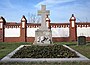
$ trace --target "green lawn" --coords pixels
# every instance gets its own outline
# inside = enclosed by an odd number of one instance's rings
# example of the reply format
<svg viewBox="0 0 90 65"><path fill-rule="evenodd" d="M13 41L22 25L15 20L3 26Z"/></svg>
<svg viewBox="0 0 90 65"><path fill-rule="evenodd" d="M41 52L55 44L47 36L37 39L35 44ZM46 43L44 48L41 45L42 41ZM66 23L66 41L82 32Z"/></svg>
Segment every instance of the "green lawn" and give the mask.
<svg viewBox="0 0 90 65"><path fill-rule="evenodd" d="M24 63L19 62L15 62L1 63L0 61L0 65L90 65L90 61L88 62L22 62ZM11 52L15 49L21 45L27 45L32 43L0 43L0 59L7 55L7 54ZM88 45L81 46L77 46L76 42L61 42L57 43L53 43L56 44L65 44L69 46L79 52L84 55L90 59L90 43L86 44Z"/></svg>
<svg viewBox="0 0 90 65"><path fill-rule="evenodd" d="M90 60L90 45L85 45L81 46L69 46L74 49L83 55L89 58Z"/></svg>
<svg viewBox="0 0 90 65"><path fill-rule="evenodd" d="M3 42L5 43L0 43L0 59L7 55L8 54L21 45L27 45L32 43L7 43Z"/></svg>

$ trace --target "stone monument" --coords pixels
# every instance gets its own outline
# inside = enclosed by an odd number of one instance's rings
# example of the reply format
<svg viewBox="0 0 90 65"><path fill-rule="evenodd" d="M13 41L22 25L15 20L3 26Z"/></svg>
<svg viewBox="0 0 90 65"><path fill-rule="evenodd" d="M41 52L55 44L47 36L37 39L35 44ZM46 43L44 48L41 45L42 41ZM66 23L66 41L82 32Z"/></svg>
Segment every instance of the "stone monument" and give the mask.
<svg viewBox="0 0 90 65"><path fill-rule="evenodd" d="M49 15L50 15L50 11L48 10L46 10L46 5L41 5L41 10L38 11L38 15L42 16L41 17L41 27L40 25L39 30L38 28L35 32L35 40L33 44L38 45L48 45L52 43L52 31L49 29L48 28L46 25L46 16Z"/></svg>

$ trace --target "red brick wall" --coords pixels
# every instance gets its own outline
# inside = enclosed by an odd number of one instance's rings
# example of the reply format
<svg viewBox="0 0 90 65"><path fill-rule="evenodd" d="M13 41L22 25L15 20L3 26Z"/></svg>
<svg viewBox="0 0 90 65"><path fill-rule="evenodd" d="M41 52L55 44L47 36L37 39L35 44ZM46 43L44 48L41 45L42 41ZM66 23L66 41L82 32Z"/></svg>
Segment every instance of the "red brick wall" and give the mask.
<svg viewBox="0 0 90 65"><path fill-rule="evenodd" d="M0 29L0 42L4 42L4 34L2 33L4 33L3 29Z"/></svg>
<svg viewBox="0 0 90 65"><path fill-rule="evenodd" d="M89 41L90 41L90 37L87 37L86 40Z"/></svg>
<svg viewBox="0 0 90 65"><path fill-rule="evenodd" d="M20 37L5 37L4 40L4 42L22 42ZM53 37L52 40L54 42L69 42L69 37ZM32 42L33 43L35 39L34 37L27 37L26 40L26 42ZM89 41L90 41L90 37L87 37L86 40Z"/></svg>
<svg viewBox="0 0 90 65"><path fill-rule="evenodd" d="M69 37L53 37L52 40L54 42L68 42L69 41Z"/></svg>
<svg viewBox="0 0 90 65"><path fill-rule="evenodd" d="M40 24L36 24L34 23L34 24L33 23L27 23L27 21L24 15L22 18L24 18L25 19L25 21L23 21L23 22L25 22L25 28L23 29L21 23L7 23L5 22L5 24L3 24L4 27L3 29L5 29L5 27L8 27L8 28L11 27L12 28L14 25L15 27L19 27L19 25L21 30L20 30L20 37L4 37L4 33L5 31L4 30L0 30L0 34L2 34L3 35L3 37L0 37L0 38L2 38L2 39L0 39L0 42L34 42L34 40L35 38L34 37L27 37L26 35L27 35L27 27L30 27L31 28L31 27L35 27L35 28L41 25ZM54 28L60 28L63 27L64 29L65 27L69 27L69 29L70 31L69 34L71 35L69 37L54 37L52 39L53 42L68 42L72 40L76 41L77 38L77 31L76 32L77 24L79 27L82 27L82 24L83 26L90 27L90 23L88 22L88 23L85 23L85 22L84 23L77 23L75 22L76 27L73 28L71 28L71 22L72 20L70 20L70 23L50 23L50 25L52 29L54 27ZM88 37L86 38L87 41L90 41L90 37ZM22 23L22 20L21 20ZM76 21L76 20L73 20ZM3 40L2 40L3 39Z"/></svg>
<svg viewBox="0 0 90 65"><path fill-rule="evenodd" d="M34 42L35 38L36 37L27 37L27 42Z"/></svg>
<svg viewBox="0 0 90 65"><path fill-rule="evenodd" d="M20 37L4 37L4 42L22 42L20 39Z"/></svg>

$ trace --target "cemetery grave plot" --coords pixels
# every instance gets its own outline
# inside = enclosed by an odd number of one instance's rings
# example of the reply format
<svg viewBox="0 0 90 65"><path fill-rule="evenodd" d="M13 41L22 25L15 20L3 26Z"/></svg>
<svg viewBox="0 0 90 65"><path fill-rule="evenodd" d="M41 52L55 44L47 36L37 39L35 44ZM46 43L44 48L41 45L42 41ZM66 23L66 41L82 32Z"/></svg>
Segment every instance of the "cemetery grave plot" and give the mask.
<svg viewBox="0 0 90 65"><path fill-rule="evenodd" d="M25 46L23 47L14 54L11 58L79 58L79 56L73 51L72 51L69 49L61 45L55 44L53 45L43 46L33 45L29 46Z"/></svg>

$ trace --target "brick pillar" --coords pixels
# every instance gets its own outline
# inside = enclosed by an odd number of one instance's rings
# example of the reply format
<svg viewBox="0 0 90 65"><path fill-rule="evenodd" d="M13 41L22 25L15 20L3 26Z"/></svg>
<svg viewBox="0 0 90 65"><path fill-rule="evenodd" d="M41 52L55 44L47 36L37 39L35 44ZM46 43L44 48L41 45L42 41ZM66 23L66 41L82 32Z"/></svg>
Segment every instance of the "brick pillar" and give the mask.
<svg viewBox="0 0 90 65"><path fill-rule="evenodd" d="M75 21L76 23L76 17L75 19L74 14L72 14L72 16L69 21L70 21L70 27L69 28L70 32L69 30L70 41L76 41L77 39L77 35L76 26Z"/></svg>
<svg viewBox="0 0 90 65"><path fill-rule="evenodd" d="M50 29L51 29L50 23L50 19L47 14L46 19L46 24L49 30Z"/></svg>
<svg viewBox="0 0 90 65"><path fill-rule="evenodd" d="M5 20L3 17L0 17L0 42L4 42L4 25L6 21Z"/></svg>
<svg viewBox="0 0 90 65"><path fill-rule="evenodd" d="M27 20L23 14L23 16L21 20L20 33L21 33L20 36L21 42L26 42L27 29L26 27L27 21Z"/></svg>

